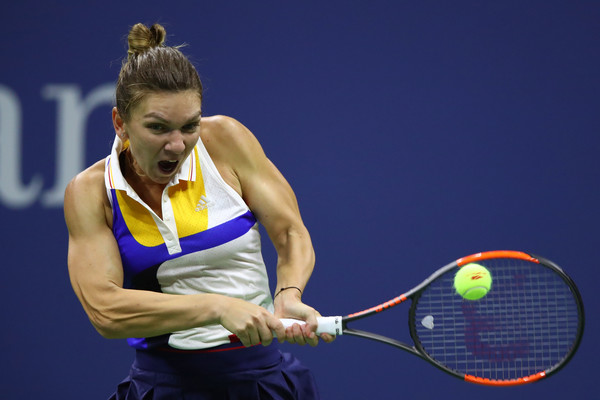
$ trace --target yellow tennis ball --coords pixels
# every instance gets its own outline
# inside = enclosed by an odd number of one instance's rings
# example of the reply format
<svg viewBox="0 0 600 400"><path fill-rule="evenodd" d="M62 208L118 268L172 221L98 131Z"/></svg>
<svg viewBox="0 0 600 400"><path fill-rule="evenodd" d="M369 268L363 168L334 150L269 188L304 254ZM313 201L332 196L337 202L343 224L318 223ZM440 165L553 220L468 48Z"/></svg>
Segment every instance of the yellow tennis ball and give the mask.
<svg viewBox="0 0 600 400"><path fill-rule="evenodd" d="M456 274L454 280L454 286L457 293L467 300L478 300L485 296L491 288L492 282L492 278L490 273L484 266L474 263L470 263L461 267Z"/></svg>

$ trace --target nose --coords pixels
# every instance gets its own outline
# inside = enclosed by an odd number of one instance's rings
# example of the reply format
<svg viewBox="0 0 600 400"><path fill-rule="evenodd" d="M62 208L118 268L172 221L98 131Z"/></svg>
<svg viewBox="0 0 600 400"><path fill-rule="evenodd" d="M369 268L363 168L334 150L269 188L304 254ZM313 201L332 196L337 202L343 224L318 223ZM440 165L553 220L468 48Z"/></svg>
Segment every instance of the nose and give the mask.
<svg viewBox="0 0 600 400"><path fill-rule="evenodd" d="M168 136L168 140L165 146L165 150L172 153L177 154L182 154L185 150L185 146L184 137L180 130L173 130Z"/></svg>

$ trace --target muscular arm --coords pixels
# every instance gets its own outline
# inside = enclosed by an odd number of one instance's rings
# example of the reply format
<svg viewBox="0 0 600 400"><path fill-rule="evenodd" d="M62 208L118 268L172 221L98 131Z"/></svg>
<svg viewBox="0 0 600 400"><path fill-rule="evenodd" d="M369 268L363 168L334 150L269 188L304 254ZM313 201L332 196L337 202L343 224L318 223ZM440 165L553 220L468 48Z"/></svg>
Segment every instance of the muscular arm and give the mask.
<svg viewBox="0 0 600 400"><path fill-rule="evenodd" d="M116 241L106 220L106 197L103 180L103 163L99 162L79 175L68 185L65 195L65 217L69 233L68 265L71 282L75 292L95 328L106 338L149 337L212 323L220 323L239 337L245 345L261 343L268 344L272 339L272 330L277 328L282 335L284 330L276 326L278 321L262 308L240 300L212 294L186 295L174 295L138 290L124 289L121 261Z"/></svg>
<svg viewBox="0 0 600 400"><path fill-rule="evenodd" d="M212 117L203 138L212 156L218 160L227 157L228 162L221 164L220 171L224 172L228 181L239 193L260 222L265 228L277 252L277 281L276 294L283 287L294 286L304 290L314 268L315 257L310 235L303 222L294 192L283 176L268 158L252 133L240 123L228 117ZM279 293L275 299L275 314L279 317L297 318L307 322L305 331L301 332L299 326L288 328L288 340L302 343L307 342L314 345L317 339L313 333L316 328L316 318L318 314L314 309L302 303L300 291L290 289ZM332 339L328 335L326 341Z"/></svg>

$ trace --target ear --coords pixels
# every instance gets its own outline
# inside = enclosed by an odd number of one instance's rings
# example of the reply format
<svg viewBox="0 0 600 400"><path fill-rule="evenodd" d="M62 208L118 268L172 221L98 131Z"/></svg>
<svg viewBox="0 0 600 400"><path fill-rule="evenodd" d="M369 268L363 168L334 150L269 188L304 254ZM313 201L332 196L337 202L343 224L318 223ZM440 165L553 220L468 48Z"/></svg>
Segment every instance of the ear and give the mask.
<svg viewBox="0 0 600 400"><path fill-rule="evenodd" d="M115 106L112 110L112 116L113 126L115 130L115 133L119 136L122 141L125 141L128 137L124 128L125 123L123 119L118 112L116 107Z"/></svg>

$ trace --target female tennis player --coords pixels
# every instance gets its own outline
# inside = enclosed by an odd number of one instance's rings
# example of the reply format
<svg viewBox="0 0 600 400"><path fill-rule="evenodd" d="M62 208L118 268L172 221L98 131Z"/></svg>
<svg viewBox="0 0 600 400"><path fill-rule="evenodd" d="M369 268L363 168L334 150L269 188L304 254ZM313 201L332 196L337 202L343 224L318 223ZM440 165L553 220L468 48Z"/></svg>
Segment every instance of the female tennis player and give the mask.
<svg viewBox="0 0 600 400"><path fill-rule="evenodd" d="M303 223L293 191L276 167L269 161L253 134L237 120L223 116L201 117L202 85L195 68L177 47L164 46L165 31L162 26L137 24L129 31L129 49L116 86L116 105L111 114L116 135L110 155L74 177L65 192L65 217L69 232L68 264L72 286L94 327L106 338L127 338L136 355L129 374L110 399L166 399L181 398L216 399L317 399L318 393L312 374L293 356L279 351L275 337L292 343L316 345L317 311L300 300L314 266L314 252L308 232ZM271 297L265 265L262 258L258 222L264 226L278 253L275 296ZM284 328L279 318L296 318L307 323ZM326 343L334 339L329 334L320 335Z"/></svg>

